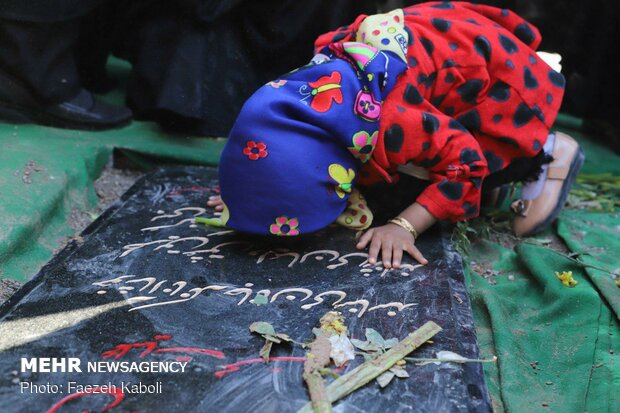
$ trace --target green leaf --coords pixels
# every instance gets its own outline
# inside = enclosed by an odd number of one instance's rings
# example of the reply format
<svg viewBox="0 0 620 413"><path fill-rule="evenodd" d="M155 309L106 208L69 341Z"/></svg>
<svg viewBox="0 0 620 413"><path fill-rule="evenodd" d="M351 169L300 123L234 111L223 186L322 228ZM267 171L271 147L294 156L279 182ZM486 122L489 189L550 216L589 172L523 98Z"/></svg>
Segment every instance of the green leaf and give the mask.
<svg viewBox="0 0 620 413"><path fill-rule="evenodd" d="M274 336L263 334L262 336L268 341L279 344L279 343L283 342L280 339Z"/></svg>
<svg viewBox="0 0 620 413"><path fill-rule="evenodd" d="M366 353L361 354L363 355L365 361L369 361L374 359L375 357L373 355Z"/></svg>
<svg viewBox="0 0 620 413"><path fill-rule="evenodd" d="M223 227L225 226L222 221L220 217L211 218L197 217L193 219L195 223L200 224L216 227Z"/></svg>
<svg viewBox="0 0 620 413"><path fill-rule="evenodd" d="M365 334L367 339L370 343L375 345L379 347L380 348L385 348L385 341L381 334L379 333L375 330L371 328L367 328Z"/></svg>
<svg viewBox="0 0 620 413"><path fill-rule="evenodd" d="M273 327L270 323L266 322L258 321L260 322L255 322L251 324L249 328L251 332L257 333L263 335L272 336L276 336L276 333Z"/></svg>
<svg viewBox="0 0 620 413"><path fill-rule="evenodd" d="M407 371L401 366L396 365L388 370L394 373L396 377L402 378L406 378L410 377Z"/></svg>
<svg viewBox="0 0 620 413"><path fill-rule="evenodd" d="M268 304L268 297L262 294L258 294L258 292L254 298L253 297L252 303L258 306Z"/></svg>
<svg viewBox="0 0 620 413"><path fill-rule="evenodd" d="M362 341L358 339L350 339L351 343L357 348L364 351L368 351L370 346L370 343L367 341Z"/></svg>
<svg viewBox="0 0 620 413"><path fill-rule="evenodd" d="M399 343L399 342L398 338L392 338L384 341L384 348L387 349L389 349Z"/></svg>
<svg viewBox="0 0 620 413"><path fill-rule="evenodd" d="M372 352L376 352L380 350L380 348L378 345L370 343L369 341L363 341L355 339L350 339L351 343L357 348L363 351Z"/></svg>
<svg viewBox="0 0 620 413"><path fill-rule="evenodd" d="M290 342L294 342L293 341L287 334L281 333L277 333L276 336L278 339Z"/></svg>
<svg viewBox="0 0 620 413"><path fill-rule="evenodd" d="M391 382L395 375L395 373L389 370L377 377L376 381L377 381L379 385L383 388L385 387Z"/></svg>

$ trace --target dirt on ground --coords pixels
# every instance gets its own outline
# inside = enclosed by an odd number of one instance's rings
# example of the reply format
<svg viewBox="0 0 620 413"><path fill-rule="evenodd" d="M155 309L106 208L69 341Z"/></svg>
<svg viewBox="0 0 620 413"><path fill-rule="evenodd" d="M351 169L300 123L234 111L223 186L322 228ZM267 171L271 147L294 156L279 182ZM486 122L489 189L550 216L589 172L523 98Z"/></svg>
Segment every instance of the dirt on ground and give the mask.
<svg viewBox="0 0 620 413"><path fill-rule="evenodd" d="M63 248L71 241L83 242L79 234L109 207L141 177L143 173L138 171L133 170L117 169L113 167L112 159L110 159L104 168L100 176L94 183L95 190L98 198L98 204L93 208L88 210L82 209L77 207L73 208L68 218L68 224L75 233L74 235L62 238L59 243L59 247L54 251L54 255ZM4 302L16 292L23 283L9 279L0 279L0 305ZM22 175L22 179L25 184L30 184L32 181L32 175L43 170L33 161L29 161L22 171L16 171Z"/></svg>
<svg viewBox="0 0 620 413"><path fill-rule="evenodd" d="M4 302L9 298L20 288L23 283L10 279L0 279L0 304Z"/></svg>
<svg viewBox="0 0 620 413"><path fill-rule="evenodd" d="M113 167L112 159L110 159L104 168L99 178L94 182L94 186L98 199L96 207L90 210L85 210L78 208L73 209L69 217L69 224L76 233L80 233L108 208L140 178L143 173L135 170L117 169Z"/></svg>

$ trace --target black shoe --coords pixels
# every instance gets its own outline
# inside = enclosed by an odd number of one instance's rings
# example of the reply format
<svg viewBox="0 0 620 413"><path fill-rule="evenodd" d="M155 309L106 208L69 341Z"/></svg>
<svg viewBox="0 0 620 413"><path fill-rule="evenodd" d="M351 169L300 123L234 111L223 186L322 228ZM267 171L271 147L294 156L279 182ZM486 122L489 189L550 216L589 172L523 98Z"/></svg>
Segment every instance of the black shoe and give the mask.
<svg viewBox="0 0 620 413"><path fill-rule="evenodd" d="M81 89L77 96L68 101L51 105L40 102L31 92L17 81L0 71L0 120L16 123L33 123L60 128L90 130L102 130L124 126L129 123L132 117L132 113L128 108L109 104L97 99L85 89Z"/></svg>

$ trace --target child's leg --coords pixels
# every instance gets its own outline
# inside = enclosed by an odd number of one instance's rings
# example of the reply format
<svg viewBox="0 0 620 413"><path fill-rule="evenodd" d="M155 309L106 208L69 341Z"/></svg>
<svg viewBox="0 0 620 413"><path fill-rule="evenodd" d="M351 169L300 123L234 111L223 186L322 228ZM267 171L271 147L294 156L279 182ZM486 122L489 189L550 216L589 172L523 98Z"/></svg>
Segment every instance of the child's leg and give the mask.
<svg viewBox="0 0 620 413"><path fill-rule="evenodd" d="M550 134L542 150L536 157L515 159L510 165L502 170L488 176L483 185L483 191L487 192L510 182L524 181L521 198L512 203L511 207L517 215L513 223L513 229L518 236L529 236L544 230L556 219L564 205L569 192L584 161L584 156L577 142L569 136L560 132Z"/></svg>

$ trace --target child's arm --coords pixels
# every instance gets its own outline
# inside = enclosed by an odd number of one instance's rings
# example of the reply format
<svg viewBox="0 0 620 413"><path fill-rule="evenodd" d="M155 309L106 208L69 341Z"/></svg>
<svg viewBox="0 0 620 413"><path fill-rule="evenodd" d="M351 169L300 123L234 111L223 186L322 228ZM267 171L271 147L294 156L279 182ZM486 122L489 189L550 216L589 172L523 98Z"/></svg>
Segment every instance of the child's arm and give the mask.
<svg viewBox="0 0 620 413"><path fill-rule="evenodd" d="M403 250L407 252L420 263L425 265L429 262L415 246L415 239L412 233L411 233L401 226L391 223L382 226L369 229L366 233L364 233L357 244L357 249L363 249L370 243L368 263L375 264L380 251L384 268L399 268L403 254ZM435 217L428 212L425 208L416 202L399 214L399 216L407 220L415 229L418 235L430 227L437 221Z"/></svg>

